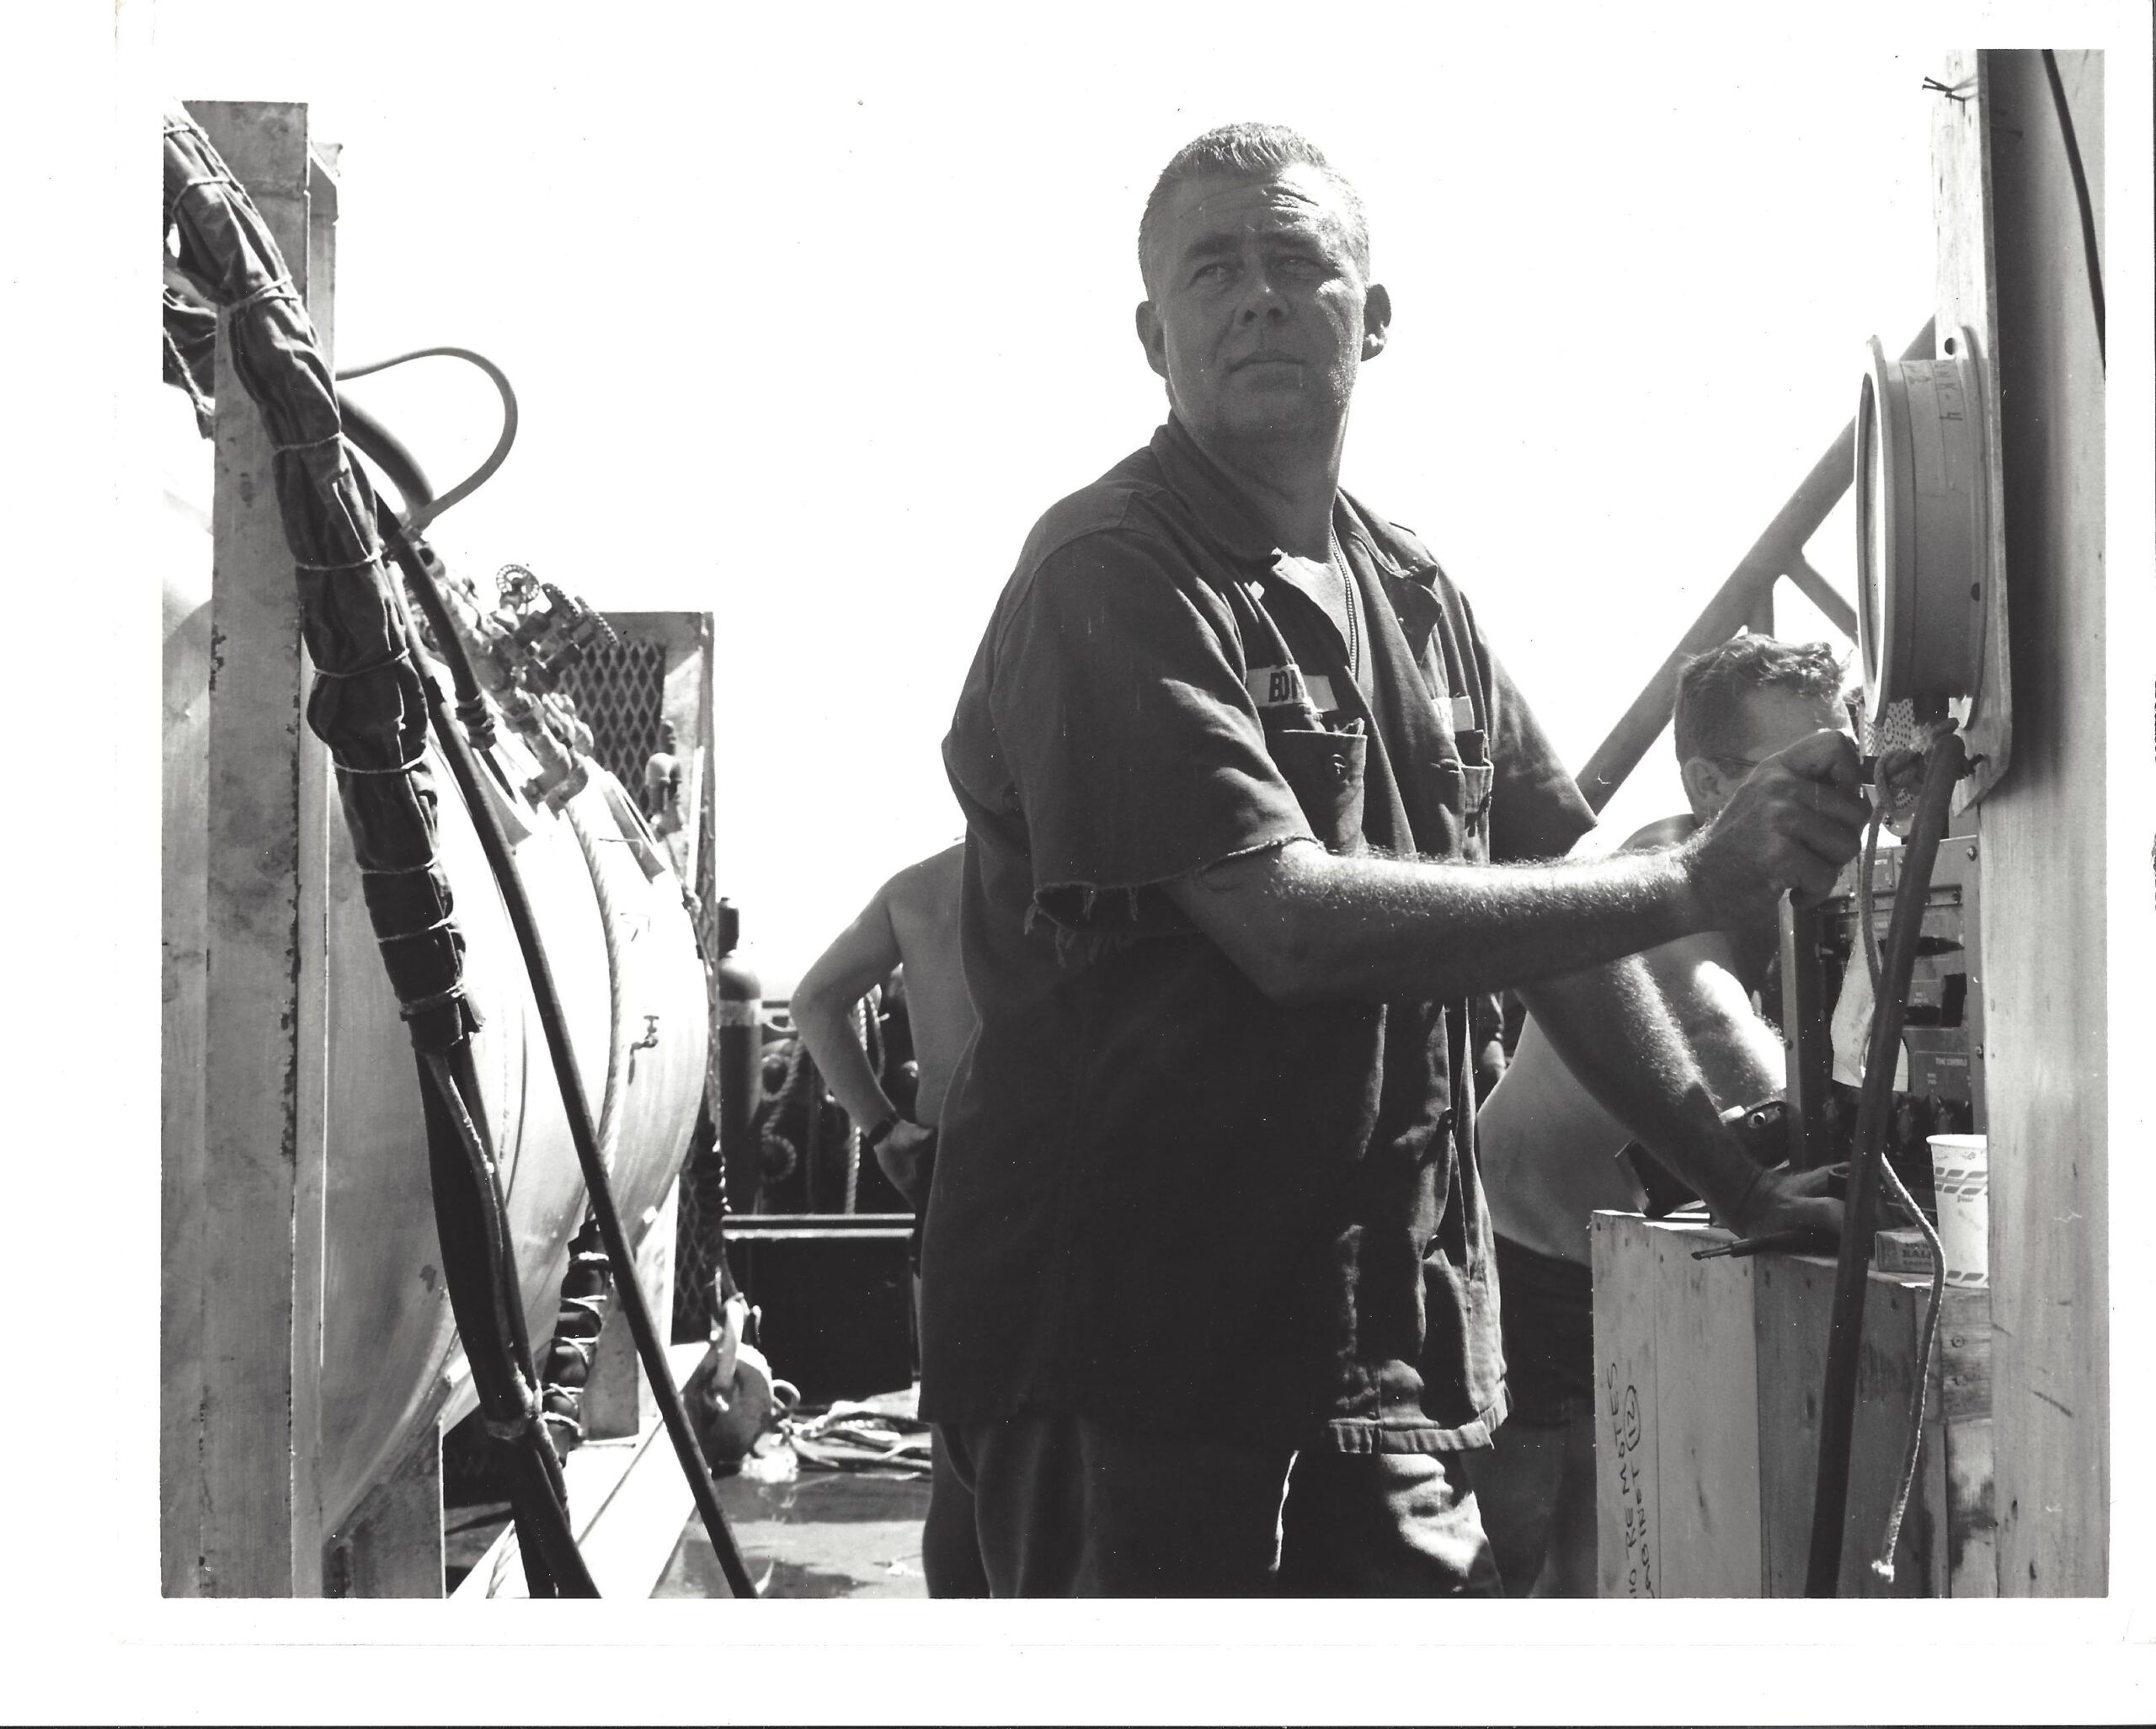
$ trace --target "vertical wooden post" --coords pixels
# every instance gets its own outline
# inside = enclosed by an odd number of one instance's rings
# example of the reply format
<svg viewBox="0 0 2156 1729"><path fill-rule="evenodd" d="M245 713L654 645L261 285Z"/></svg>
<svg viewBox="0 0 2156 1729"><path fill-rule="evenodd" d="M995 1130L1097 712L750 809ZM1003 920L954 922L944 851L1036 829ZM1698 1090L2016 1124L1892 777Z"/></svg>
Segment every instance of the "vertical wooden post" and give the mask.
<svg viewBox="0 0 2156 1729"><path fill-rule="evenodd" d="M202 1390L203 1264L199 1248L204 1218L204 1051L207 979L206 828L209 691L211 656L210 544L205 535L199 566L167 573L162 828L162 940L160 1534L162 1588L168 1596L189 1593L200 1546L195 1524L200 1497L196 1433Z"/></svg>
<svg viewBox="0 0 2156 1729"><path fill-rule="evenodd" d="M637 1435L659 1418L657 1401L638 1354L629 1325L617 1304L606 1320L596 1347L584 1404L584 1433L592 1439L621 1438ZM635 1256L635 1272L656 1323L669 1324L674 1307L674 1276L679 1205L677 1182L641 1223L644 1233Z"/></svg>
<svg viewBox="0 0 2156 1729"><path fill-rule="evenodd" d="M328 1540L323 1560L323 1595L334 1598L440 1598L445 1587L440 1428L429 1422L403 1460L369 1492Z"/></svg>
<svg viewBox="0 0 2156 1729"><path fill-rule="evenodd" d="M1654 1246L1643 1222L1634 1216L1597 1212L1591 1221L1596 1391L1595 1440L1598 1522L1598 1593L1600 1597L1652 1598L1661 1594L1661 1508L1653 1294L1657 1274Z"/></svg>
<svg viewBox="0 0 2156 1729"><path fill-rule="evenodd" d="M184 1313L167 1335L168 1449L166 1589L185 1595L318 1595L322 1585L319 1497L314 1476L320 1364L326 960L323 885L328 840L328 775L325 753L305 727L296 585L275 499L268 437L219 343L206 826L207 921L200 1147L168 1149L195 1169L168 1169L167 1191L191 1190L188 1206L167 1219L168 1289ZM329 173L310 160L303 104L200 103L190 109L262 211L326 341L334 209Z"/></svg>
<svg viewBox="0 0 2156 1729"><path fill-rule="evenodd" d="M2108 955L2104 819L2106 795L2105 384L2076 197L2044 65L2035 51L1959 55L1941 76L1969 99L1940 104L1933 133L1939 206L1940 325L1967 324L1983 344L1996 407L1995 494L2002 504L2008 628L1987 643L1986 705L2002 682L2012 693L2011 766L1978 806L1990 1192L1993 1433L2000 1595L2103 1595L2109 1582ZM2104 145L2103 55L2061 51L2056 56L2101 232ZM2010 670L2003 681L1992 648L2010 647ZM1988 730L1972 724L1972 748L1983 750Z"/></svg>
<svg viewBox="0 0 2156 1729"><path fill-rule="evenodd" d="M1759 1424L1752 1260L1726 1258L1694 1262L1692 1251L1722 1239L1719 1235L1661 1224L1648 1231L1653 1259L1653 1344L1657 1595L1668 1598L1748 1598L1762 1593L1764 1538L1759 1481Z"/></svg>

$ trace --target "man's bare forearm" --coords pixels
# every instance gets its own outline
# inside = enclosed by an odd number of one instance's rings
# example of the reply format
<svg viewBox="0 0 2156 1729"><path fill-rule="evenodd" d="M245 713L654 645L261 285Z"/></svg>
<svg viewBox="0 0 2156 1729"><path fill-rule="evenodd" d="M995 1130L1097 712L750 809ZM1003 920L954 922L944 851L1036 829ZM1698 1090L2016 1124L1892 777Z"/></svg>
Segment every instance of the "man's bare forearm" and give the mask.
<svg viewBox="0 0 2156 1729"><path fill-rule="evenodd" d="M1754 1011L1749 993L1738 976L1733 945L1726 933L1715 932L1664 947L1641 958L1720 1107L1728 1108L1781 1095L1785 1084L1786 1064L1780 1035Z"/></svg>
<svg viewBox="0 0 2156 1729"><path fill-rule="evenodd" d="M1750 1189L1756 1168L1719 1116L1724 1103L1749 1102L1719 1098L1654 974L1639 956L1529 986L1522 993L1530 1012L1574 1075L1614 1117L1689 1183L1720 1219L1732 1222ZM1728 1074L1742 1076L1750 1065L1741 1058Z"/></svg>
<svg viewBox="0 0 2156 1729"><path fill-rule="evenodd" d="M790 1006L798 1030L829 1088L857 1126L872 1128L894 1108L868 1061L851 1018L852 1002L819 997L804 1003L798 991Z"/></svg>
<svg viewBox="0 0 2156 1729"><path fill-rule="evenodd" d="M1703 929L1706 915L1676 852L1629 853L1604 858L1526 866L1484 866L1333 856L1305 843L1233 859L1170 887L1178 905L1278 1001L1435 1000L1510 988L1577 970Z"/></svg>
<svg viewBox="0 0 2156 1729"><path fill-rule="evenodd" d="M1705 930L1742 926L1786 889L1823 895L1858 846L1868 808L1858 787L1859 765L1848 739L1822 730L1759 764L1713 821L1678 848L1531 866L1483 866L1333 856L1305 839L1222 862L1162 885L1181 910L1268 996L1280 1002L1447 999L1527 984L1593 966Z"/></svg>

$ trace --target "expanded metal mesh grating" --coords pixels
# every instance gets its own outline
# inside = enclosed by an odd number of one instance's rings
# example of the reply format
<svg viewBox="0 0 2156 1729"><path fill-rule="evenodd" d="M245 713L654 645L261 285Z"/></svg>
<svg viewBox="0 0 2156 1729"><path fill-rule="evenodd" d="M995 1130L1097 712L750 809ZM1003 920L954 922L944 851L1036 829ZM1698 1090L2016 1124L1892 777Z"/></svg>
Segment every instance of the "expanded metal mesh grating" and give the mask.
<svg viewBox="0 0 2156 1729"><path fill-rule="evenodd" d="M617 778L633 799L641 796L644 765L659 748L664 681L664 650L660 644L625 638L613 643L595 644L580 662L561 674L558 689L574 702L579 716L593 732L595 759Z"/></svg>
<svg viewBox="0 0 2156 1729"><path fill-rule="evenodd" d="M718 1319L718 1279L725 1266L723 1230L727 1214L725 1170L714 1134L705 1134L719 1116L719 1016L713 1002L705 1081L705 1111L681 1177L677 1219L676 1278L673 1337L679 1342L706 1338ZM693 914L700 949L707 958L709 990L718 991L718 898L715 882L713 803L710 775L705 775L698 797L696 866Z"/></svg>
<svg viewBox="0 0 2156 1729"><path fill-rule="evenodd" d="M1918 748L1924 743L1914 718L1913 703L1907 699L1890 703L1879 720L1865 722L1865 748L1866 754L1876 756L1892 750Z"/></svg>
<svg viewBox="0 0 2156 1729"><path fill-rule="evenodd" d="M632 799L641 800L645 763L662 748L665 658L663 645L623 636L613 643L595 644L581 662L564 671L559 684L593 734L595 758L617 778ZM707 1049L706 1106L682 1170L677 1213L676 1267L671 1336L677 1342L706 1338L717 1318L714 1280L723 1257L723 1192L711 1126L716 1119L716 1019ZM710 881L710 811L707 791L697 816L702 829L693 914L699 947L707 958L716 957L716 904ZM694 749L693 739L676 740L677 755Z"/></svg>

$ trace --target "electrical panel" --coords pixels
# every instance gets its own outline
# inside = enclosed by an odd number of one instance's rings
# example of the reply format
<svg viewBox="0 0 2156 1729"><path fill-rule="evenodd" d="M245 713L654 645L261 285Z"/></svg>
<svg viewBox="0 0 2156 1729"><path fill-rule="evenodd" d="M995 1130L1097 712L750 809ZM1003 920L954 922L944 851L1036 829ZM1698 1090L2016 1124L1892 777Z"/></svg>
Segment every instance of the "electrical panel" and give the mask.
<svg viewBox="0 0 2156 1729"><path fill-rule="evenodd" d="M1987 1133L1978 841L1973 834L1953 834L1942 839L1929 885L1903 1033L1893 1106L1886 1129L1886 1150L1896 1171L1920 1200L1930 1196L1931 1169L1926 1136L1935 1133ZM1857 885L1861 857L1846 868L1834 891L1811 916L1785 923L1780 966L1783 1029L1791 1045L1791 1126L1809 1125L1808 1161L1815 1166L1849 1159L1853 1144L1867 1017L1838 1013L1861 1004L1845 994L1867 986ZM1900 879L1902 851L1888 846L1873 861L1872 917L1882 947Z"/></svg>

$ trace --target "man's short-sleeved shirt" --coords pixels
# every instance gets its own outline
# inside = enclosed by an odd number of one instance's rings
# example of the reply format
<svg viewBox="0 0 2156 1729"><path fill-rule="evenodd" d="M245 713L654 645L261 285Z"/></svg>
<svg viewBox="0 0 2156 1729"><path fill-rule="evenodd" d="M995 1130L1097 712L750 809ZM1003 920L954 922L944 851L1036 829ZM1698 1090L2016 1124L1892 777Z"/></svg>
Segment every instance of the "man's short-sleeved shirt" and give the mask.
<svg viewBox="0 0 2156 1729"><path fill-rule="evenodd" d="M961 924L966 977L980 1024L946 1102L923 1257L923 1414L940 1422L988 1422L1031 1403L1117 1422L1358 1450L1436 1450L1482 1443L1504 1411L1490 1231L1473 1161L1465 1003L1274 1005L1176 909L1162 884L1249 851L1313 839L1336 851L1472 861L1561 856L1593 818L1477 629L1465 600L1412 536L1338 495L1333 523L1359 597L1360 681L1302 563L1278 553L1228 478L1171 419L1150 443L1037 524L977 651L943 750L969 826Z"/></svg>

